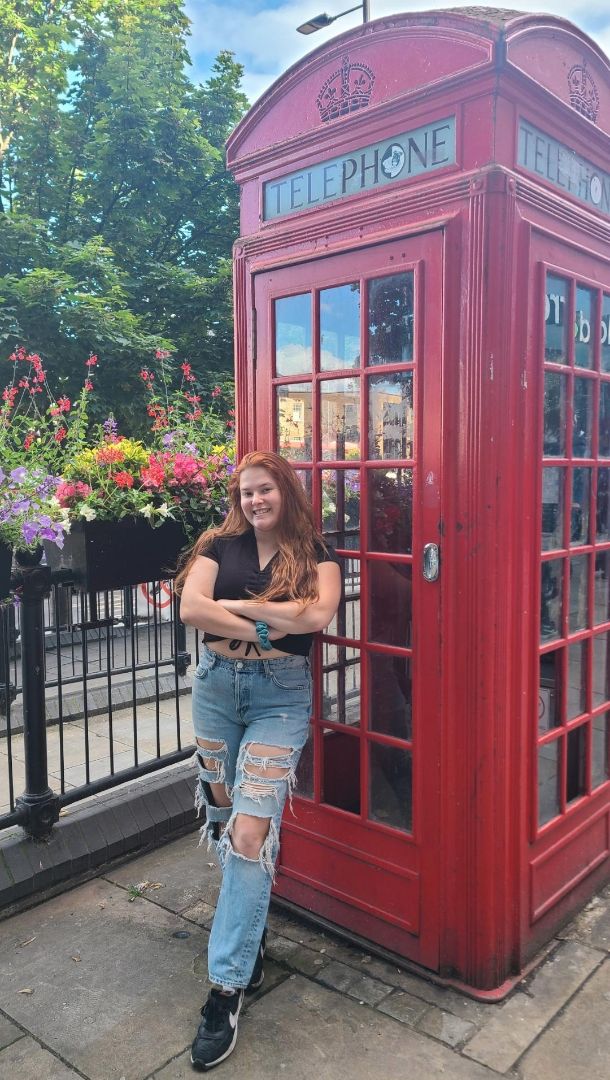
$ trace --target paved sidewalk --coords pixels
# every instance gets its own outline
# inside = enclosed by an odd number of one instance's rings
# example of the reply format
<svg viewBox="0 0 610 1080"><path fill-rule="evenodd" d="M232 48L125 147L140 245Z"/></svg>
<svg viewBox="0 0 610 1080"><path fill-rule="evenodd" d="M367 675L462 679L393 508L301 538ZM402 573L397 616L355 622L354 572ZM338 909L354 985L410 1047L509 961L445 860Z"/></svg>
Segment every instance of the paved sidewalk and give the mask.
<svg viewBox="0 0 610 1080"><path fill-rule="evenodd" d="M213 1075L236 1080L416 1080L488 1080L500 1076L537 1080L606 1080L610 1075L610 886L551 945L535 971L500 1005L484 1005L400 970L284 914L273 912L265 984L244 1010L237 1050ZM196 1075L190 1067L188 1050L206 991L205 947L218 889L218 872L193 833L0 923L0 1076L12 1080L179 1080Z"/></svg>

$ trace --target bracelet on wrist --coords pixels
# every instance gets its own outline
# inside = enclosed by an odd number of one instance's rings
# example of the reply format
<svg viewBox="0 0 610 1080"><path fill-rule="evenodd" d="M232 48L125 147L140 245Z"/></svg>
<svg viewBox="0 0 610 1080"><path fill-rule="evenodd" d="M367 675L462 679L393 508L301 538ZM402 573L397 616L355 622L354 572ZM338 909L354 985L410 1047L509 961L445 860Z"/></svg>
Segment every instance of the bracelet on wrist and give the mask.
<svg viewBox="0 0 610 1080"><path fill-rule="evenodd" d="M269 639L269 628L267 623L263 621L256 621L255 626L257 637L261 646L264 651L272 651L273 646Z"/></svg>

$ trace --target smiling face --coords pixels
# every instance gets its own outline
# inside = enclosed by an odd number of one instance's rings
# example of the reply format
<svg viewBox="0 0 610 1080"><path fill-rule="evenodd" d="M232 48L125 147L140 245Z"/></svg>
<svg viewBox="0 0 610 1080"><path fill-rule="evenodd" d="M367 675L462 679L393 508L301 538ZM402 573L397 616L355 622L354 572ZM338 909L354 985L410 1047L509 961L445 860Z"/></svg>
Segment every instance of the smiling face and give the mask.
<svg viewBox="0 0 610 1080"><path fill-rule="evenodd" d="M273 533L280 521L282 498L280 490L272 474L262 467L251 467L244 470L240 478L240 498L242 510L247 520L261 536Z"/></svg>

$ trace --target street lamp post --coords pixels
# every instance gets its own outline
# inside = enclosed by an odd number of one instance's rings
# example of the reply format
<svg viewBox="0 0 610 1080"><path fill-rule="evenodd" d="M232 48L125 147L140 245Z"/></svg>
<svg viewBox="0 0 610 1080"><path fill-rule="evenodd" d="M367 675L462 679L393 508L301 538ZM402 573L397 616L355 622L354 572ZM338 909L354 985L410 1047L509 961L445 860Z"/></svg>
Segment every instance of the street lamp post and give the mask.
<svg viewBox="0 0 610 1080"><path fill-rule="evenodd" d="M363 16L363 23L370 21L370 0L363 0L363 2L334 16L330 16L325 13L314 17L297 27L297 32L308 35L328 26L338 19L345 15L357 10L362 10Z"/></svg>

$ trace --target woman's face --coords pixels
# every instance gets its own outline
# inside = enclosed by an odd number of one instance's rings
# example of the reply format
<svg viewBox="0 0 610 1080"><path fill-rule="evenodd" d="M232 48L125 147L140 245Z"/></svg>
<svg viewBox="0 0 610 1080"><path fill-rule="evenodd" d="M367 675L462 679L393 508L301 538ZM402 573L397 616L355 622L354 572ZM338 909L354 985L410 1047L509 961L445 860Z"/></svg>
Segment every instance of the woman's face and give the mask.
<svg viewBox="0 0 610 1080"><path fill-rule="evenodd" d="M261 536L273 532L279 525L281 511L282 497L278 486L271 473L262 467L247 467L240 476L240 490L241 508L247 520Z"/></svg>

